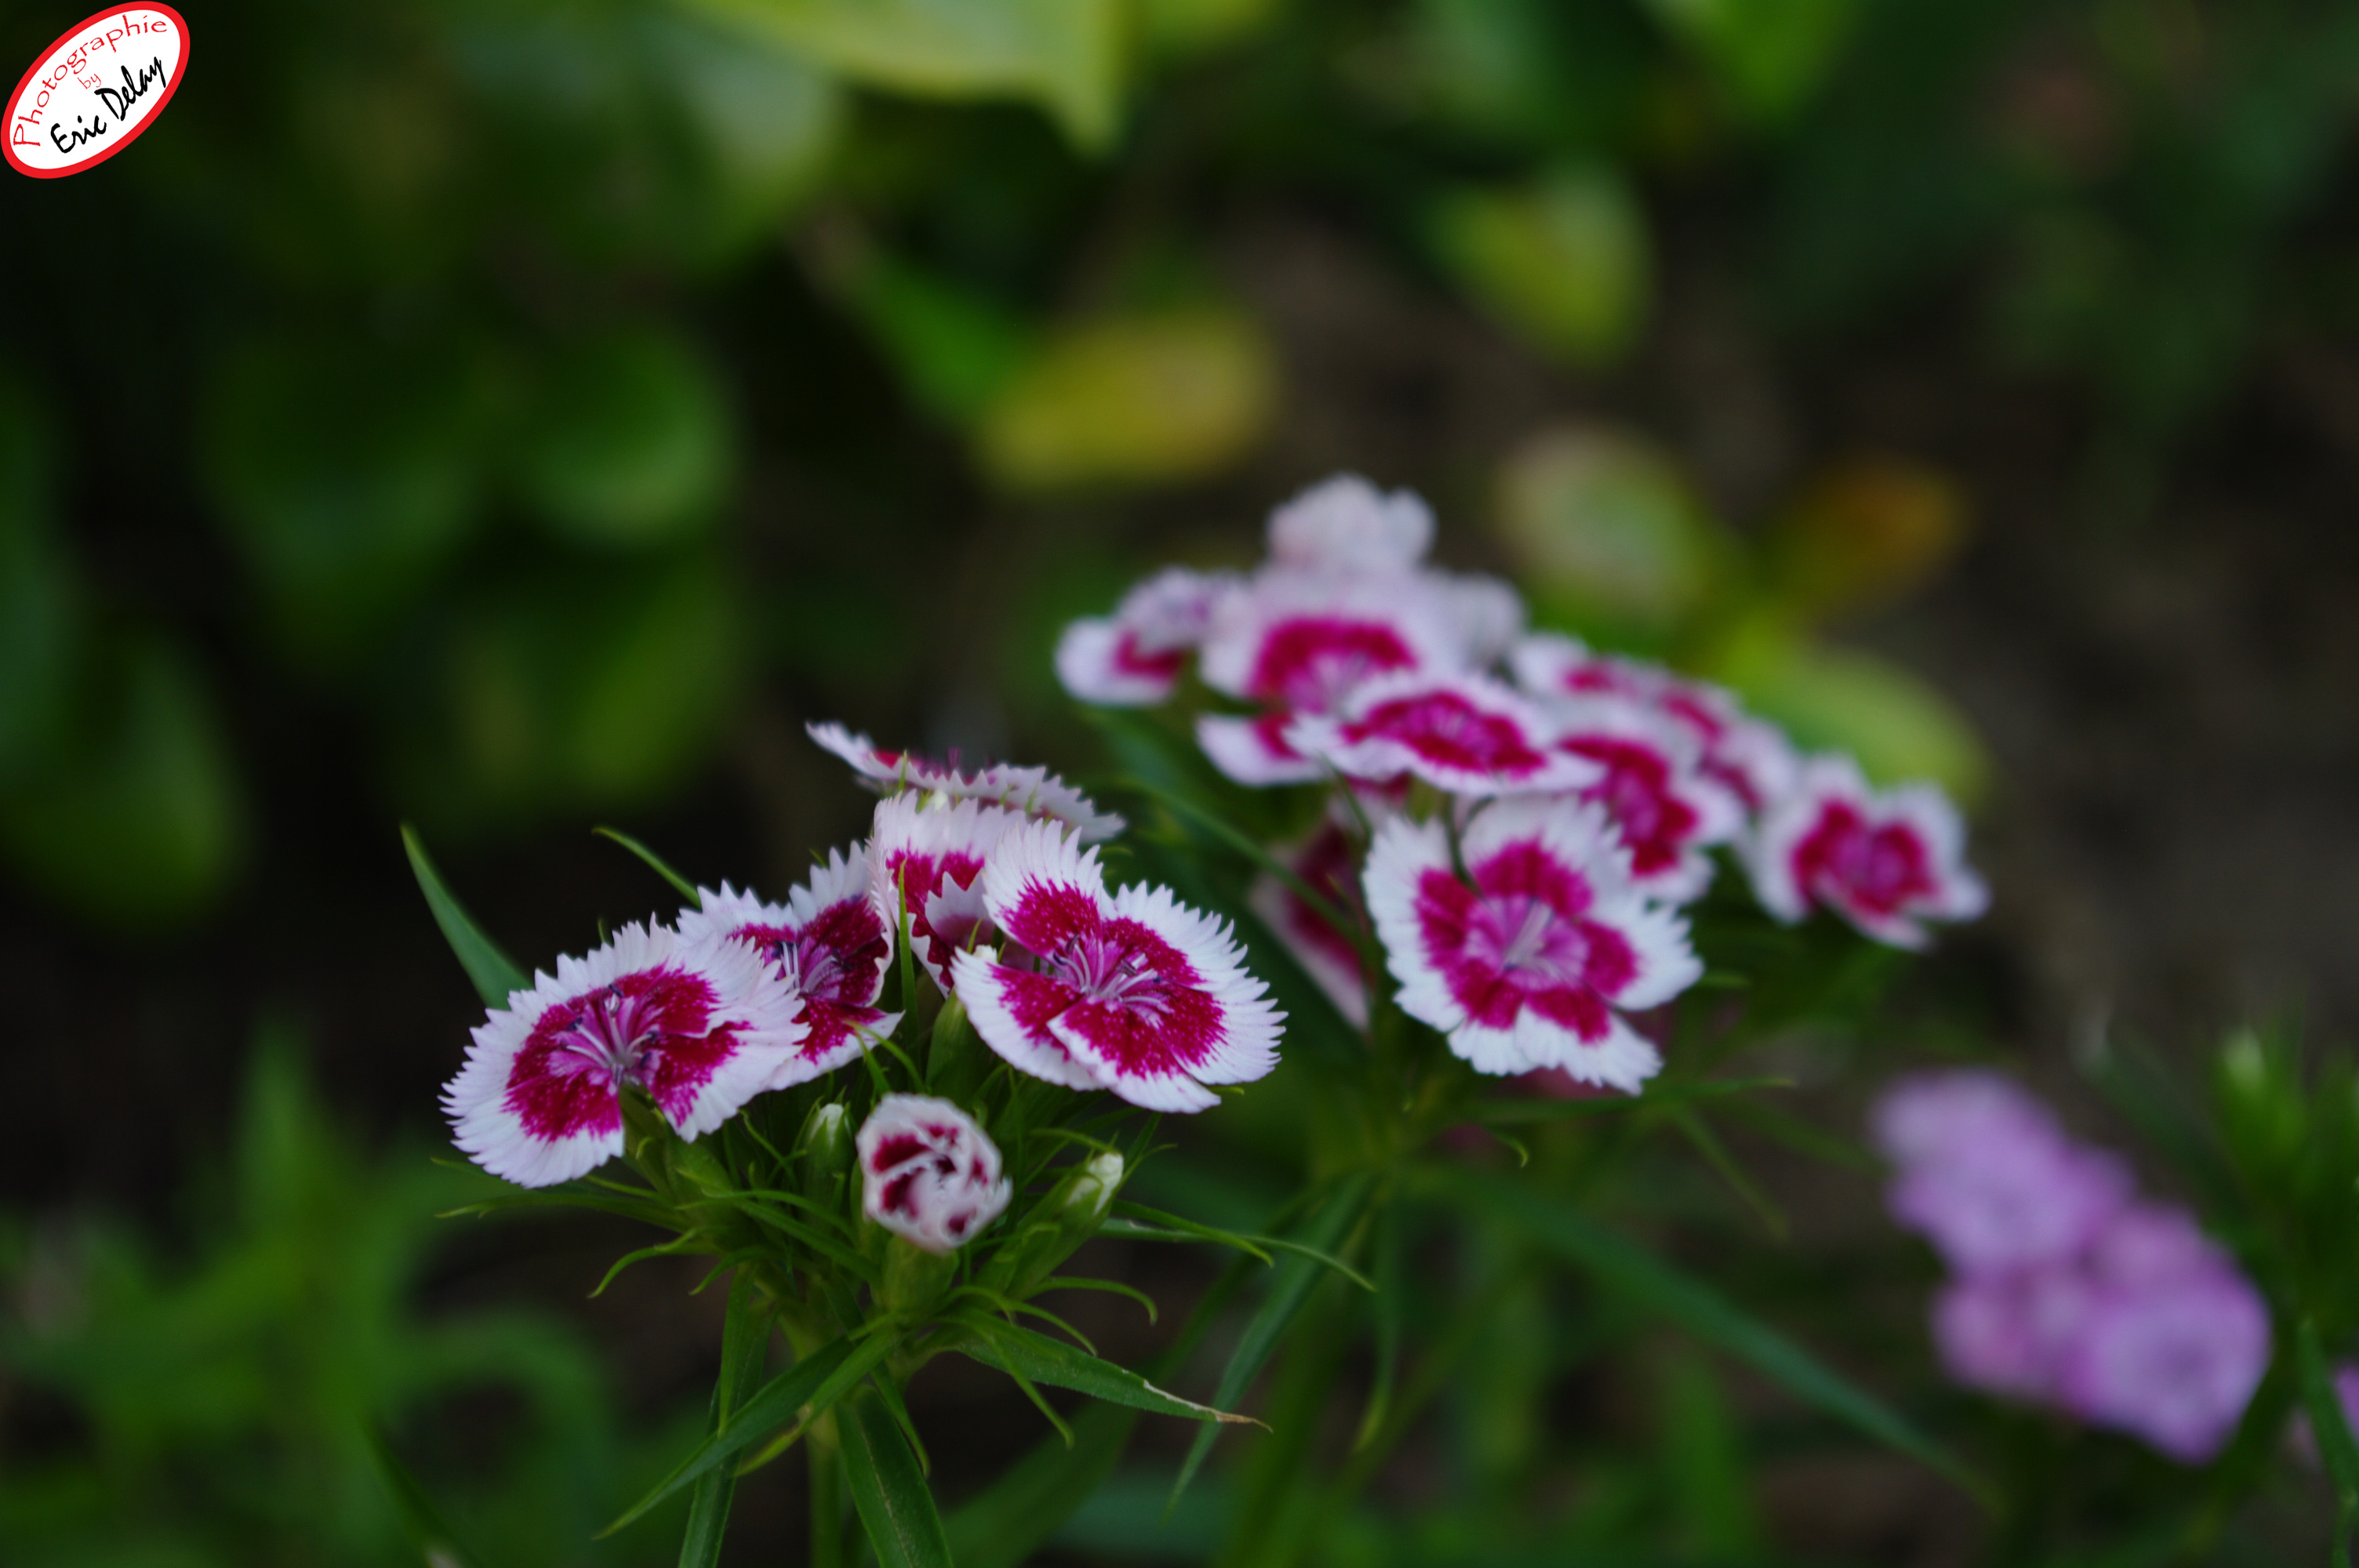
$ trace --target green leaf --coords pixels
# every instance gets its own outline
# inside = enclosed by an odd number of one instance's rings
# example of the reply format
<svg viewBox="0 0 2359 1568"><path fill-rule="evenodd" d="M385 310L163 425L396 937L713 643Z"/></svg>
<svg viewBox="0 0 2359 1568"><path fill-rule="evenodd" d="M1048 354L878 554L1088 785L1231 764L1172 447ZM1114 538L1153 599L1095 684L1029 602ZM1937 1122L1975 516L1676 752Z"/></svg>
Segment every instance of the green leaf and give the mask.
<svg viewBox="0 0 2359 1568"><path fill-rule="evenodd" d="M884 1399L871 1390L846 1402L838 1411L844 1473L859 1516L881 1568L949 1568L953 1562L948 1538L917 1458Z"/></svg>
<svg viewBox="0 0 2359 1568"><path fill-rule="evenodd" d="M1073 1346L1016 1325L977 1322L977 1331L988 1333L984 1342L961 1346L962 1352L977 1361L1031 1381L1075 1390L1104 1401L1188 1420L1230 1423L1251 1423L1249 1418L1189 1401L1154 1386L1140 1375Z"/></svg>
<svg viewBox="0 0 2359 1568"><path fill-rule="evenodd" d="M717 1435L753 1391L769 1336L770 1322L757 1305L752 1272L742 1270L732 1281L724 1325L722 1363L712 1403L710 1430ZM699 1480L693 1492L679 1559L679 1568L717 1568L735 1483L735 1476L726 1466L716 1466Z"/></svg>
<svg viewBox="0 0 2359 1568"><path fill-rule="evenodd" d="M1485 310L1544 351L1587 368L1609 364L1625 351L1644 320L1651 283L1650 248L1643 212L1614 169L1602 164L1561 168L1527 187L1459 190L1440 200L1430 220L1433 245L1442 263Z"/></svg>
<svg viewBox="0 0 2359 1568"><path fill-rule="evenodd" d="M487 1006L504 1008L512 993L528 989L531 981L481 929L448 889L424 849L414 828L405 823L400 829L413 871L437 924Z"/></svg>
<svg viewBox="0 0 2359 1568"><path fill-rule="evenodd" d="M752 1395L649 1493L600 1533L602 1538L614 1534L790 1419L808 1404L815 1415L823 1411L883 1359L893 1345L889 1336L879 1334L855 1346L848 1337L840 1338L813 1353Z"/></svg>
<svg viewBox="0 0 2359 1568"><path fill-rule="evenodd" d="M701 894L695 886L680 875L649 848L635 838L609 826L601 826L593 829L594 836L603 837L617 844L639 859L687 899L691 907L701 907Z"/></svg>
<svg viewBox="0 0 2359 1568"><path fill-rule="evenodd" d="M1237 1343L1213 1396L1212 1405L1225 1410L1237 1404L1303 1308L1321 1276L1321 1265L1298 1255L1278 1265L1274 1284ZM1331 1252L1341 1245L1358 1220L1374 1186L1374 1175L1363 1174L1346 1178L1304 1227L1302 1244L1321 1252ZM1167 1506L1176 1505L1207 1456L1219 1428L1208 1425L1200 1433L1184 1461Z"/></svg>
<svg viewBox="0 0 2359 1568"><path fill-rule="evenodd" d="M2333 1485L2336 1505L2332 1561L2336 1568L2351 1568L2351 1540L2354 1525L2359 1523L2359 1443L2355 1443L2322 1351L2315 1321L2306 1317L2299 1325L2298 1342L2299 1369L2302 1396L2317 1446Z"/></svg>
<svg viewBox="0 0 2359 1568"><path fill-rule="evenodd" d="M1364 1290L1374 1292L1377 1286L1365 1275L1328 1252L1286 1238L1230 1231L1125 1201L1114 1206L1118 1217L1101 1226L1101 1233L1142 1239L1201 1241L1231 1247L1269 1263L1269 1251L1283 1251L1315 1261L1344 1276Z"/></svg>
<svg viewBox="0 0 2359 1568"><path fill-rule="evenodd" d="M1381 1429L1390 1410L1398 1370L1408 1303L1408 1286L1405 1272L1400 1214L1397 1206L1387 1205L1376 1215L1373 1236L1374 1271L1377 1283L1371 1307L1375 1328L1375 1369L1368 1399L1353 1446L1354 1454L1367 1447Z"/></svg>
<svg viewBox="0 0 2359 1568"><path fill-rule="evenodd" d="M1515 1226L1537 1242L1713 1346L1746 1362L1816 1408L1942 1474L1980 1500L1989 1501L1990 1490L1962 1461L1886 1404L1831 1369L1782 1335L1652 1253L1523 1184L1483 1173L1443 1169L1433 1173L1438 1188L1487 1219Z"/></svg>
<svg viewBox="0 0 2359 1568"><path fill-rule="evenodd" d="M1089 150L1103 149L1114 135L1119 108L1125 10L1119 0L700 0L704 8L766 31L788 46L855 81L916 95L955 99L1006 95L1031 99L1050 112L1075 143Z"/></svg>
<svg viewBox="0 0 2359 1568"><path fill-rule="evenodd" d="M402 1464L383 1430L373 1423L364 1427L364 1437L380 1478L395 1506L405 1534L429 1564L448 1564L451 1568L485 1568L484 1559L462 1546L410 1471Z"/></svg>

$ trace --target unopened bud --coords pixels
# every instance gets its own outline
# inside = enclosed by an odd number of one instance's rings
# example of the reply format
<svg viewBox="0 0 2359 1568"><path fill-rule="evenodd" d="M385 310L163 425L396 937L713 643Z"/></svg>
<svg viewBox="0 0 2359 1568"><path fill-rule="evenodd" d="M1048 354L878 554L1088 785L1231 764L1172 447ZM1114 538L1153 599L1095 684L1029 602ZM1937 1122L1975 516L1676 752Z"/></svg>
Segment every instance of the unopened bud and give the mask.
<svg viewBox="0 0 2359 1568"><path fill-rule="evenodd" d="M807 1119L799 1137L798 1154L803 1195L813 1201L832 1206L840 1185L853 1159L853 1141L844 1104L832 1101L816 1106Z"/></svg>
<svg viewBox="0 0 2359 1568"><path fill-rule="evenodd" d="M1021 1300L1053 1274L1055 1269L1100 1229L1125 1176L1125 1162L1119 1153L1106 1151L1071 1169L1060 1184L1027 1213L1018 1238L1008 1245L994 1272L999 1277L994 1283Z"/></svg>

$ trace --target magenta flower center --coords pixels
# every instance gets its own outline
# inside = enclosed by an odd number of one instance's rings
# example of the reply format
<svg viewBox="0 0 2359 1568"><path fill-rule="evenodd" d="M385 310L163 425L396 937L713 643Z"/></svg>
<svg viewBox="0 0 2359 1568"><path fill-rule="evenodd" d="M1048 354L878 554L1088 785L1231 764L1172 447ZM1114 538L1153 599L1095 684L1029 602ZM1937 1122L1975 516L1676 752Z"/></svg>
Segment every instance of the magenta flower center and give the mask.
<svg viewBox="0 0 2359 1568"><path fill-rule="evenodd" d="M1422 873L1414 905L1428 957L1469 1020L1493 1029L1509 1029L1527 1008L1592 1043L1603 1040L1610 1027L1609 1004L1636 977L1636 953L1620 932L1587 916L1593 897L1586 879L1535 842L1509 843L1475 869L1473 888L1440 868Z"/></svg>
<svg viewBox="0 0 2359 1568"><path fill-rule="evenodd" d="M1872 828L1855 808L1843 801L1829 802L1817 826L1794 849L1791 860L1797 881L1801 887L1831 894L1875 914L1890 915L1916 900L1931 896L1936 891L1928 850L1918 832L1904 823L1889 823Z"/></svg>
<svg viewBox="0 0 2359 1568"><path fill-rule="evenodd" d="M606 1131L620 1122L619 1092L626 1084L643 1087L675 1120L687 1115L697 1092L738 1048L734 1026L712 1027L714 993L705 979L668 967L625 974L603 988L545 1010L510 1069L506 1102L533 1136L553 1141L584 1131Z"/></svg>
<svg viewBox="0 0 2359 1568"><path fill-rule="evenodd" d="M1247 685L1249 695L1297 709L1321 712L1331 709L1349 689L1378 673L1414 667L1417 656L1396 631L1384 623L1308 616L1278 623L1266 633Z"/></svg>
<svg viewBox="0 0 2359 1568"><path fill-rule="evenodd" d="M1150 1022L1159 1021L1169 1009L1171 986L1156 967L1153 955L1119 933L1102 927L1075 934L1055 953L1042 957L1042 971L1063 982L1086 1001L1136 1014Z"/></svg>
<svg viewBox="0 0 2359 1568"><path fill-rule="evenodd" d="M1466 771L1511 774L1529 773L1542 766L1547 759L1532 746L1513 719L1484 711L1456 691L1438 691L1376 704L1361 720L1343 726L1343 739L1355 743L1376 736L1397 741L1430 762Z"/></svg>

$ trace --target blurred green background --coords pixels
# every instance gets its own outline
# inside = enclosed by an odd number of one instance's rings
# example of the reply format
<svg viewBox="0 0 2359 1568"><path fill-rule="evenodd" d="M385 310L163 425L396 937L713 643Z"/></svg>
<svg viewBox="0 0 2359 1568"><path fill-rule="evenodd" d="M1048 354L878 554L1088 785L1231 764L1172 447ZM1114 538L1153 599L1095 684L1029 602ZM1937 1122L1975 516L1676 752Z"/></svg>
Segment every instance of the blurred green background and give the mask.
<svg viewBox="0 0 2359 1568"><path fill-rule="evenodd" d="M2001 909L1957 958L2009 1037L2048 1050L2098 1001L2193 1036L2258 1000L2359 1023L2340 935L2359 914L2354 504L2359 504L2359 232L2350 223L2359 12L2321 0L580 0L252 1L190 10L192 73L134 151L74 178L0 186L0 908L10 954L16 1131L0 1155L0 1193L27 1227L8 1275L21 1295L76 1258L90 1335L122 1332L301 1221L245 1198L242 1239L191 1240L184 1175L292 1090L247 1058L259 1019L291 1016L355 1147L424 1130L470 1008L407 882L391 825L414 818L514 950L545 956L658 901L640 872L582 831L623 820L697 875L787 886L812 848L858 832L863 804L799 726L841 716L888 741L1083 765L1093 753L1048 670L1054 632L1160 559L1245 560L1268 505L1340 467L1430 495L1449 558L1516 576L1542 620L1723 679L1808 742L1855 749L1879 777L1935 776L1984 811ZM147 1454L101 1466L136 1496L167 1433L122 1427L70 1353L18 1325L7 1363L48 1390L5 1451ZM129 1241L42 1242L49 1216L107 1209L183 1240L188 1282L161 1285ZM506 1399L566 1422L597 1357L559 1330ZM461 1349L386 1348L369 1409L473 1377ZM28 60L77 16L16 3L0 20L0 60ZM416 1297L397 1248L373 1261L382 1314ZM637 1449L598 1437L580 1471L629 1475ZM330 1523L286 1561L346 1561Z"/></svg>

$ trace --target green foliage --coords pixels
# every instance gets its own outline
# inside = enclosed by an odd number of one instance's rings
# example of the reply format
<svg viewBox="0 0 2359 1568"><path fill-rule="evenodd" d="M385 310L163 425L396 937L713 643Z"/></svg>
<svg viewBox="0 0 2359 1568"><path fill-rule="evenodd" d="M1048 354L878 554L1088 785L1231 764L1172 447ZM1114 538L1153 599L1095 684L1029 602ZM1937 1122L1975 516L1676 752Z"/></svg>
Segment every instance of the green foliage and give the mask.
<svg viewBox="0 0 2359 1568"><path fill-rule="evenodd" d="M434 1212L484 1192L480 1175L431 1163L412 1148L364 1156L321 1108L287 1033L265 1030L253 1052L230 1169L205 1185L194 1254L176 1263L126 1227L92 1219L45 1225L5 1269L13 1309L0 1323L0 1357L11 1377L73 1411L80 1436L0 1482L0 1555L27 1568L89 1564L415 1563L412 1538L445 1509L435 1533L481 1548L468 1566L652 1562L647 1537L618 1541L585 1560L581 1544L616 1496L647 1474L661 1431L627 1437L591 1350L562 1325L515 1309L426 1315L415 1303L429 1262ZM426 1432L445 1433L455 1400L506 1400L514 1412L481 1432L473 1463L427 1466L413 1482L400 1458Z"/></svg>

